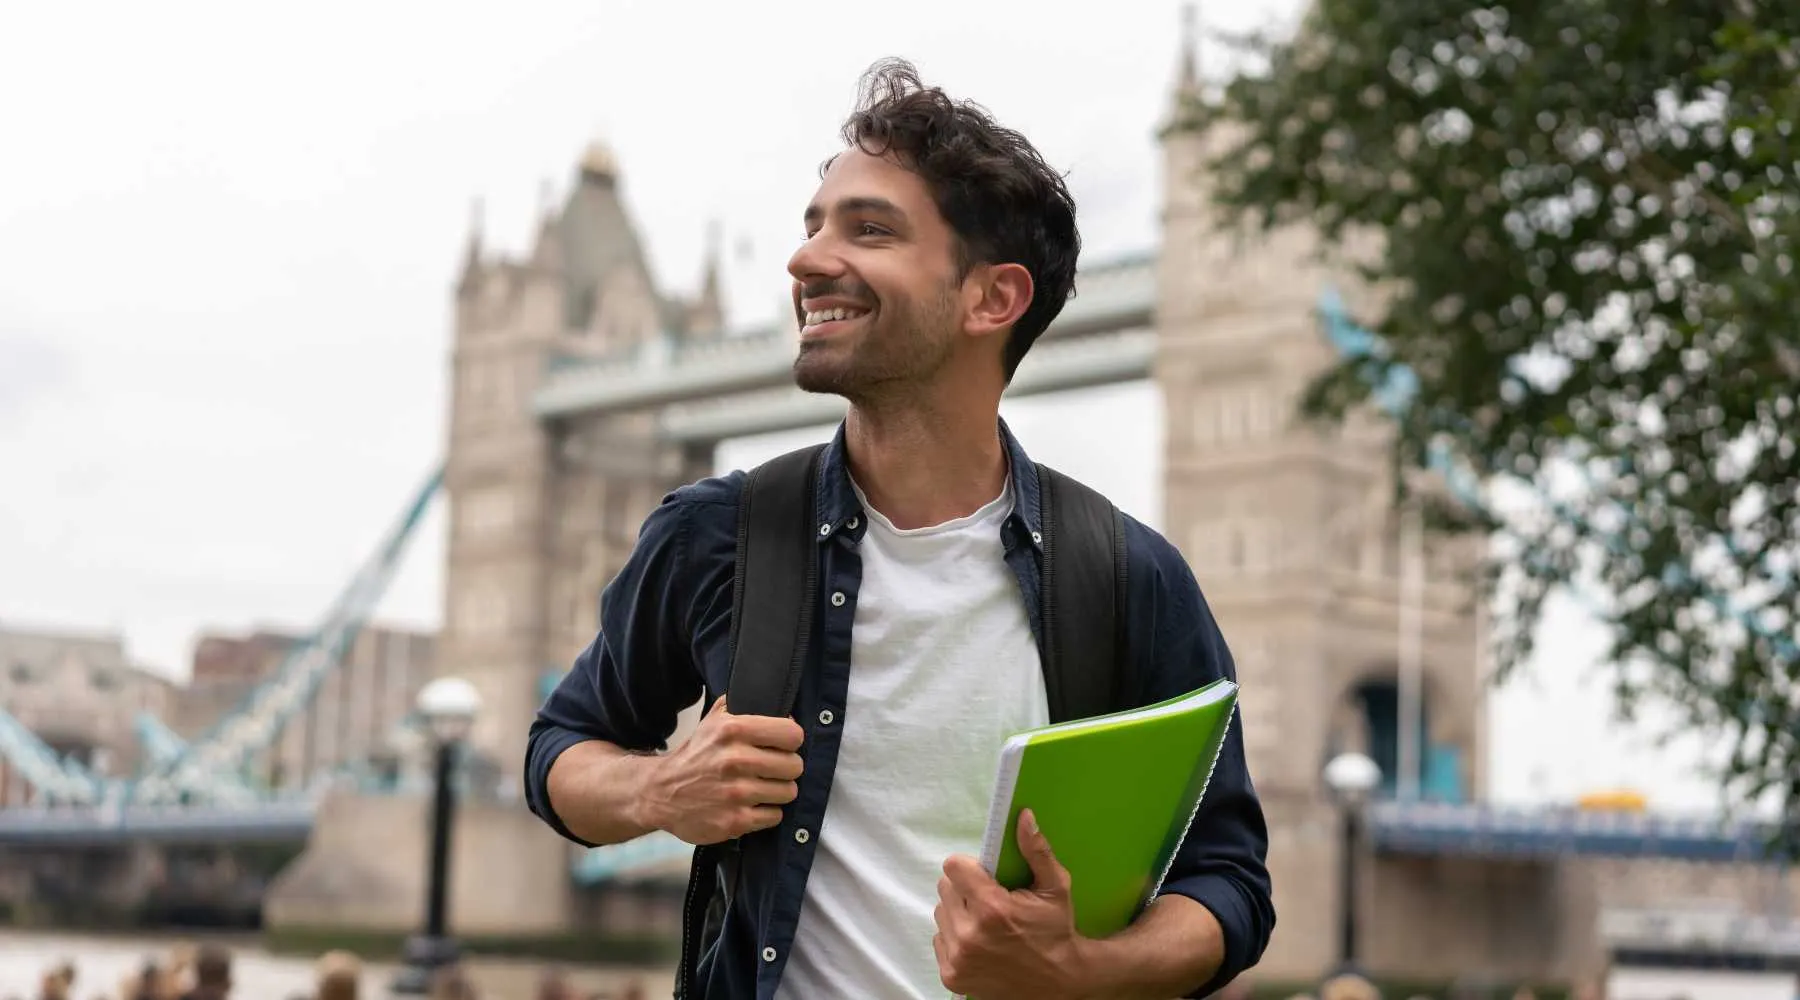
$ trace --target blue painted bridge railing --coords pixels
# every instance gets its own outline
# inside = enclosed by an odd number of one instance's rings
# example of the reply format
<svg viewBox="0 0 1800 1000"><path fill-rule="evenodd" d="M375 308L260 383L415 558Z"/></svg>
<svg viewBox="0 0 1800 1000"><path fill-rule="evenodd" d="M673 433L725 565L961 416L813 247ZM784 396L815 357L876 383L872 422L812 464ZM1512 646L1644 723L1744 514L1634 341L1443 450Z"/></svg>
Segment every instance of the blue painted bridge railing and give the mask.
<svg viewBox="0 0 1800 1000"><path fill-rule="evenodd" d="M115 802L95 806L0 809L0 846L38 846L75 847L146 843L205 845L262 842L304 842L312 831L317 803L309 798L263 801L250 807L205 805L122 805Z"/></svg>
<svg viewBox="0 0 1800 1000"><path fill-rule="evenodd" d="M686 876L691 862L693 847L671 834L660 831L619 844L586 849L575 854L570 873L577 884L587 886L633 877L656 875Z"/></svg>
<svg viewBox="0 0 1800 1000"><path fill-rule="evenodd" d="M1784 855L1772 848L1776 828L1766 823L1619 812L1383 801L1369 807L1367 831L1374 850L1386 854L1548 859L1575 855L1654 858L1692 862L1785 863ZM108 804L0 810L0 847L117 845L125 842L211 844L307 840L314 823L316 799L273 799L250 806ZM569 873L577 884L590 885L638 877L684 874L694 849L674 836L659 832L624 843L574 852Z"/></svg>
<svg viewBox="0 0 1800 1000"><path fill-rule="evenodd" d="M1370 806L1367 828L1371 844L1378 852L1392 854L1551 858L1575 855L1654 858L1700 862L1781 863L1782 855L1772 849L1777 828L1769 823L1660 815L1653 813L1595 811L1572 808L1528 808L1384 801Z"/></svg>

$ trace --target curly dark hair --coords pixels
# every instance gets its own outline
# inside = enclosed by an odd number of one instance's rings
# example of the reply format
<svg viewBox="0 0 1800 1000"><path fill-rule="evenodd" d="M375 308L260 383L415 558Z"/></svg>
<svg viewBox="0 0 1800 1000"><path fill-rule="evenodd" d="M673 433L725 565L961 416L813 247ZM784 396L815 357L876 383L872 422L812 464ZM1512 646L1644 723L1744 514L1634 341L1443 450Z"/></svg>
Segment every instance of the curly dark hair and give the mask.
<svg viewBox="0 0 1800 1000"><path fill-rule="evenodd" d="M844 142L871 155L892 155L925 181L941 214L957 238L959 278L982 263L1017 263L1026 267L1034 282L1033 300L1012 328L1004 355L1004 374L1009 383L1025 355L1073 295L1080 242L1073 199L1063 179L1020 132L1001 126L985 108L972 102L952 100L941 88L924 86L915 67L905 59L889 58L874 63L860 79L858 104L841 129Z"/></svg>

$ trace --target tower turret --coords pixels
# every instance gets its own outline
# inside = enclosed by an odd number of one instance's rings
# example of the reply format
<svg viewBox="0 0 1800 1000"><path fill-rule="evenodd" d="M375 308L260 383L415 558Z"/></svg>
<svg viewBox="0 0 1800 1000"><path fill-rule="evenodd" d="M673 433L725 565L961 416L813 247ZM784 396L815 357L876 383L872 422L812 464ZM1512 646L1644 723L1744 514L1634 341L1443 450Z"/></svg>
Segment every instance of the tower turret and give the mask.
<svg viewBox="0 0 1800 1000"><path fill-rule="evenodd" d="M470 213L470 225L465 245L463 264L457 282L458 297L470 294L478 289L481 279L484 230L484 207L482 199L478 196L471 200Z"/></svg>

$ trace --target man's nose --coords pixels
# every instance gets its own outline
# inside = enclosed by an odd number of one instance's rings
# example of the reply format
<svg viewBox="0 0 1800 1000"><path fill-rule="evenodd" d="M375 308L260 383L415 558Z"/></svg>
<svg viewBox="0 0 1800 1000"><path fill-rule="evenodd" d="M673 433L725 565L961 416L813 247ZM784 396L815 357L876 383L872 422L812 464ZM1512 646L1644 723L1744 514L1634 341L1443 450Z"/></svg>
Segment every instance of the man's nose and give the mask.
<svg viewBox="0 0 1800 1000"><path fill-rule="evenodd" d="M834 241L822 231L802 242L791 256L788 265L788 272L795 281L804 283L810 279L834 277L843 273L843 263Z"/></svg>

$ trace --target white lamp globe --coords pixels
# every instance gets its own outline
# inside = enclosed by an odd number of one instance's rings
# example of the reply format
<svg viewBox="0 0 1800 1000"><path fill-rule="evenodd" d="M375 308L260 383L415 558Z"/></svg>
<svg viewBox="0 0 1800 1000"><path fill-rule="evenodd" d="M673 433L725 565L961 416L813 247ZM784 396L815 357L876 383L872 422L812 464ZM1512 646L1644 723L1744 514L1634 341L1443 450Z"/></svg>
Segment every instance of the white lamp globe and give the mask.
<svg viewBox="0 0 1800 1000"><path fill-rule="evenodd" d="M1333 757L1325 766L1323 775L1325 783L1339 801L1347 805L1355 805L1366 801L1381 782L1381 769L1368 755L1356 752L1346 752Z"/></svg>
<svg viewBox="0 0 1800 1000"><path fill-rule="evenodd" d="M426 721L435 739L444 743L456 742L466 738L473 726L474 719L480 707L480 696L474 686L464 679L452 677L440 677L427 684L420 692L416 701L416 708Z"/></svg>

